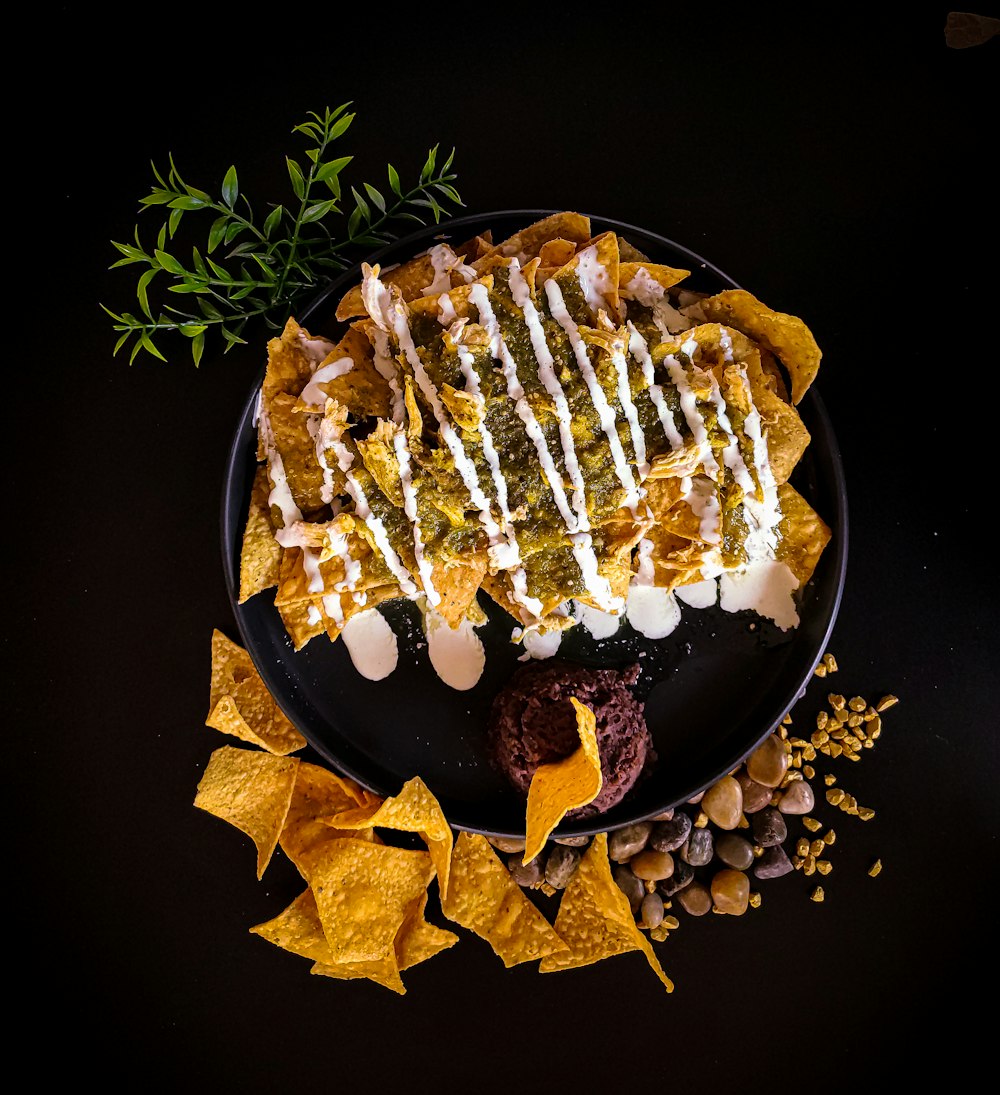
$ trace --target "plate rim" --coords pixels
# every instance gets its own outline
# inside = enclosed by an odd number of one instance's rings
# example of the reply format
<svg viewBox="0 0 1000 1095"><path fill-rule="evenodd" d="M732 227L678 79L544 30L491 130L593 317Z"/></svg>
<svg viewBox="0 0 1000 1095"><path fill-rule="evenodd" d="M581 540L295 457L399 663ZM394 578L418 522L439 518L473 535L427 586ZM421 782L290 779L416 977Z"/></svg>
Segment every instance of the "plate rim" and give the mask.
<svg viewBox="0 0 1000 1095"><path fill-rule="evenodd" d="M754 749L779 726L784 715L800 699L826 649L839 613L846 579L849 521L845 475L839 445L823 400L814 384L804 396L810 411L824 440L823 448L833 477L829 485L836 509L829 524L834 531L833 572L834 595L821 639L807 672L794 688L782 689L781 711L769 719L751 746L720 767L716 764L710 778L697 780L682 796L651 811L644 809L609 826L601 823L606 813L561 823L551 837L590 836L645 820L690 800L739 766ZM220 501L220 543L227 596L244 646L276 703L325 762L379 795L387 794L299 725L279 700L280 689L273 688L268 664L261 665L252 635L248 634L238 598L239 572L237 562L243 529L233 521L231 500L234 469L245 455L245 442L240 442L247 417L253 414L266 365L261 367L240 410L227 454ZM490 219L522 219L525 225L562 211L555 209L501 209L454 218L426 226L379 248L329 280L297 314L304 326L337 294L360 278L361 264L378 262L384 255L413 243L414 247L463 228L490 228ZM648 228L596 214L584 214L603 229L645 236L691 260L692 268L709 270L731 288L742 288L730 275L693 250ZM525 832L490 828L447 816L452 829L493 837L522 839Z"/></svg>

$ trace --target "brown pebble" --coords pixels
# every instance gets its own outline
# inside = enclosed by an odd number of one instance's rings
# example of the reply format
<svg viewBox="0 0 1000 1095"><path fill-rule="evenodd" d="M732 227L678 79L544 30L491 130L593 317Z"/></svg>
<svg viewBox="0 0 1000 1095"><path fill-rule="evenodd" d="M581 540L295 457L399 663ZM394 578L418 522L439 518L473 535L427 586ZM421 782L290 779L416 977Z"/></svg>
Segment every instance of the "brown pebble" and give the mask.
<svg viewBox="0 0 1000 1095"><path fill-rule="evenodd" d="M688 804L695 805L699 804L702 800L706 792L702 791L688 800L687 801Z"/></svg>
<svg viewBox="0 0 1000 1095"><path fill-rule="evenodd" d="M669 821L673 819L674 815L674 809L669 809L654 816L649 820L656 821Z"/></svg>
<svg viewBox="0 0 1000 1095"><path fill-rule="evenodd" d="M743 812L749 815L756 813L768 805L772 794L772 789L754 781L744 771L736 777L741 787L743 798Z"/></svg>
<svg viewBox="0 0 1000 1095"><path fill-rule="evenodd" d="M722 870L713 877L711 884L711 894L715 907L724 913L731 915L741 915L747 911L749 900L749 879L744 873L734 870Z"/></svg>
<svg viewBox="0 0 1000 1095"><path fill-rule="evenodd" d="M525 848L525 840L521 838L489 837L489 842L498 850L505 853L523 852Z"/></svg>
<svg viewBox="0 0 1000 1095"><path fill-rule="evenodd" d="M809 813L815 805L815 797L811 785L804 781L798 781L793 783L784 791L778 804L779 811L784 814L800 815Z"/></svg>
<svg viewBox="0 0 1000 1095"><path fill-rule="evenodd" d="M640 879L657 881L670 878L674 871L674 863L672 855L668 852L658 852L650 848L636 855L630 862L630 866L634 874Z"/></svg>
<svg viewBox="0 0 1000 1095"><path fill-rule="evenodd" d="M647 928L656 928L662 923L664 916L664 908L662 898L657 893L648 893L644 898L641 905L641 916L643 925Z"/></svg>
<svg viewBox="0 0 1000 1095"><path fill-rule="evenodd" d="M711 893L703 883L694 881L676 895L675 899L688 914L695 916L701 916L706 914L712 909L713 901Z"/></svg>
<svg viewBox="0 0 1000 1095"><path fill-rule="evenodd" d="M746 763L747 772L750 778L764 786L775 787L779 785L789 765L789 755L783 742L774 735L769 735L750 755Z"/></svg>
<svg viewBox="0 0 1000 1095"><path fill-rule="evenodd" d="M737 828L743 809L742 790L737 780L730 776L725 776L705 792L702 807L710 820L721 829L730 830Z"/></svg>

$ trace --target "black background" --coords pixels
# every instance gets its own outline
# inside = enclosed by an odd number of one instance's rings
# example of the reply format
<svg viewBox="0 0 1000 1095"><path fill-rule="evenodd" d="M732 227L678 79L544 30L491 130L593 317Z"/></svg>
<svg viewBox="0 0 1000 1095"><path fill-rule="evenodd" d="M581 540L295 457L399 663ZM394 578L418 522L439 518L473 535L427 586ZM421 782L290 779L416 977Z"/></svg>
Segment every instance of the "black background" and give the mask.
<svg viewBox="0 0 1000 1095"><path fill-rule="evenodd" d="M16 552L3 650L13 695L7 709L12 871L6 941L19 1034L13 1050L52 1080L95 1078L109 1090L274 1091L360 1087L427 1092L669 1087L770 1092L798 1081L824 1092L901 1067L968 1061L985 1047L971 1034L993 953L997 824L995 495L996 491L996 175L987 165L1000 43L954 52L943 45L944 8L897 20L760 6L735 18L712 8L624 8L548 21L531 9L425 7L394 15L374 9L273 9L249 32L239 9L146 9L133 27L73 5L36 9L37 35L17 42L38 78L17 90L8 138L8 238L24 240L3 263L26 304L8 318L7 534ZM646 226L702 253L774 307L806 317L826 355L819 386L838 430L848 481L852 528L847 587L831 647L841 662L836 691L900 695L877 749L834 771L878 817L868 824L819 808L839 834L822 906L806 899L818 876L762 884L764 906L742 918L688 918L659 952L678 989L667 997L638 954L556 976L504 969L485 943L464 932L456 947L409 973L403 999L373 985L310 978L307 964L246 933L298 893L295 873L283 859L257 884L248 841L190 806L201 770L223 738L205 727L211 628L233 629L218 553L218 505L225 455L248 384L262 361L262 340L193 368L179 350L172 365L110 358L114 337L97 303L131 308L132 275L105 272L151 181L148 163L171 151L189 182L216 189L230 162L257 201L285 200L284 154L301 149L289 131L307 112L351 98L360 114L347 140L360 176L379 182L387 159L413 174L433 141L456 146L460 189L471 212L508 207L574 207ZM827 689L817 681L798 711L804 722ZM877 855L886 867L875 881L864 872Z"/></svg>

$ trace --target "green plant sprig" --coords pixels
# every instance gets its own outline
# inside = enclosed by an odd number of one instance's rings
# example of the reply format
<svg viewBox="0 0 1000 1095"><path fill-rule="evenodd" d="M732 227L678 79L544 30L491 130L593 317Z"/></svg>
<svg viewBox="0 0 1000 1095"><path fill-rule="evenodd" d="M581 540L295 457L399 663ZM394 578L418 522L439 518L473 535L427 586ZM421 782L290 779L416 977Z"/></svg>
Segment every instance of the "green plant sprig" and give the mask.
<svg viewBox="0 0 1000 1095"><path fill-rule="evenodd" d="M102 305L120 334L113 353L131 345L130 364L141 351L167 361L157 342L171 331L187 338L195 365L201 361L207 334L215 330L225 343L225 351L246 341L241 335L248 321L261 316L273 327L326 279L351 265L350 249L380 247L396 238L392 230L396 223L439 223L448 203L463 204L454 184L453 153L438 167L438 146L431 147L416 183L405 190L393 165L387 164L389 199L369 182L347 188L341 177L353 156L327 157L328 147L345 134L356 116L347 104L315 114L291 130L309 139L305 165L286 155L286 166L294 198L289 204L272 204L261 222L240 186L235 166L228 167L218 198L185 182L170 155L166 177L152 164L156 184L140 204L140 211L158 207L169 210L151 251L144 249L137 224L133 244L111 241L121 256L110 268L136 264L142 267L135 290L141 315L126 311L119 314ZM202 250L193 245L189 264L178 257L175 238L183 218L195 212L213 215ZM195 298L190 308L150 300L151 288Z"/></svg>

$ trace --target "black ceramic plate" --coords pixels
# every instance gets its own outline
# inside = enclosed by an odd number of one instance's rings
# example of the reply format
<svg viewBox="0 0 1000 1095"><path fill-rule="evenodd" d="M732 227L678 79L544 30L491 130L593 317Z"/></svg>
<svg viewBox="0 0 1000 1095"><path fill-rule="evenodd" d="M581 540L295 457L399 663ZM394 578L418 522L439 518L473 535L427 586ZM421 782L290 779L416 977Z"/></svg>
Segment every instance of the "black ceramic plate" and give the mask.
<svg viewBox="0 0 1000 1095"><path fill-rule="evenodd" d="M510 643L513 620L482 596L491 621L479 632L488 653L480 684L468 692L455 692L439 679L428 660L416 606L405 601L381 607L400 636L399 666L389 678L374 683L358 675L344 646L319 637L295 653L267 591L238 606L239 555L255 464L256 432L252 420L259 377L240 416L226 472L222 509L223 561L229 593L245 646L280 706L325 760L381 795L394 794L404 781L418 773L437 797L455 827L499 835L524 835L524 802L489 765L485 749L485 729L492 699L517 667L521 648ZM847 515L842 467L833 431L819 396L811 389L799 407L813 440L792 481L831 526L834 536L801 600L799 628L785 634L753 614L683 608L682 622L669 638L650 642L623 625L617 637L597 643L579 628L567 634L559 656L588 665L622 667L638 661L643 670L637 687L660 759L653 775L608 814L561 825L558 835L590 834L649 816L687 799L734 767L776 726L803 689L824 649L838 609L846 565ZM513 210L459 219L422 230L371 257L384 265L405 260L443 236L460 241L489 228L499 240L551 211ZM690 288L711 292L738 287L729 277L691 251L651 232L594 216L594 233L612 228L655 261L691 269ZM342 292L361 279L357 268L332 282L297 318L314 334L339 337L334 311Z"/></svg>

